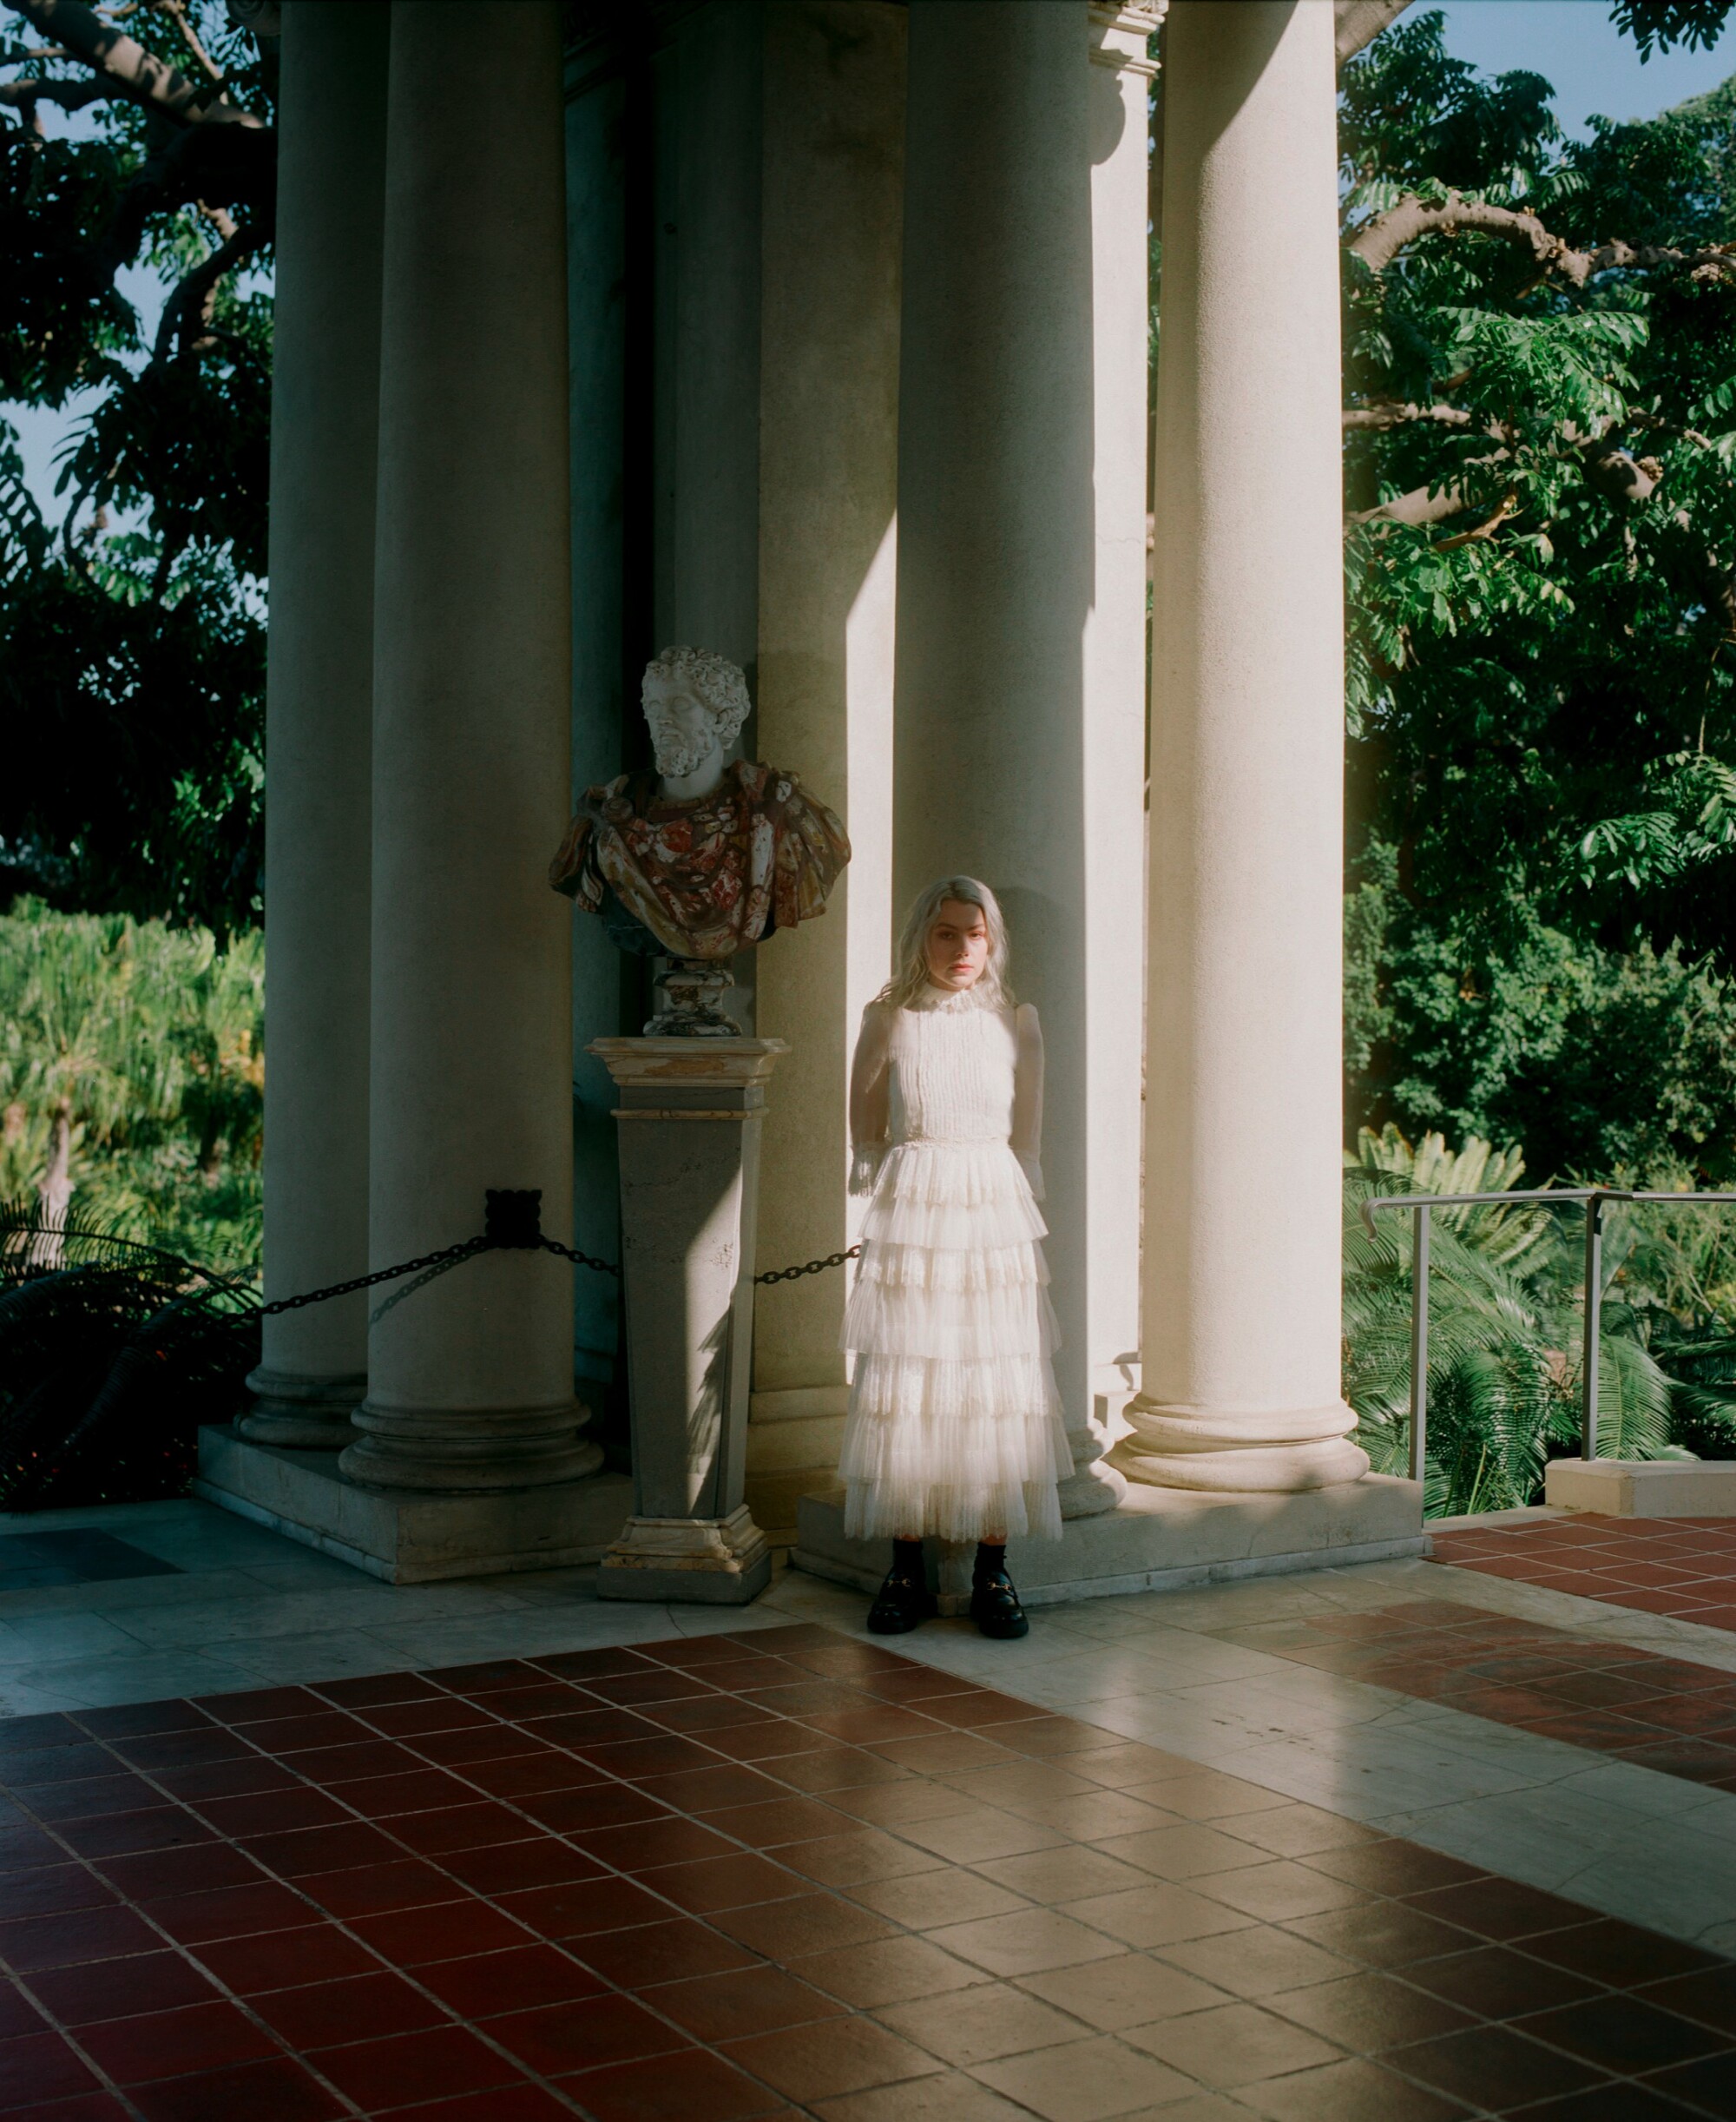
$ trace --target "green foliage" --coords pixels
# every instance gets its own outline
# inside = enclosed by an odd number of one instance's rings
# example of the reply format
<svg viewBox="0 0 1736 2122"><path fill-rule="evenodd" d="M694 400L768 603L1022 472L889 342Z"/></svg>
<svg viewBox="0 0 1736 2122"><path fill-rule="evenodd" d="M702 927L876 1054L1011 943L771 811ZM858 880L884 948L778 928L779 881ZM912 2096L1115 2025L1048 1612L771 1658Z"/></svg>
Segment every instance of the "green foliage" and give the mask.
<svg viewBox="0 0 1736 2122"><path fill-rule="evenodd" d="M52 1157L57 1122L69 1129L73 1216L87 1227L159 1245L217 1270L248 1269L258 1261L263 1055L263 949L257 931L238 934L220 948L209 932L113 915L66 915L30 901L0 921L0 1198L16 1198L41 1190Z"/></svg>
<svg viewBox="0 0 1736 2122"><path fill-rule="evenodd" d="M1511 1508L1541 1500L1547 1459L1579 1450L1582 1357L1583 1210L1568 1205L1443 1208L1431 1212L1425 1511L1431 1516ZM1718 1262L1729 1268L1734 1222L1717 1210L1638 1207L1607 1209L1599 1390L1598 1453L1608 1457L1736 1456L1736 1339L1697 1331L1673 1309ZM1390 1125L1379 1137L1364 1130L1345 1161L1345 1394L1359 1416L1358 1436L1378 1472L1408 1470L1412 1291L1410 1217L1402 1210L1380 1212L1371 1236L1359 1211L1377 1195L1514 1190L1524 1172L1522 1153L1471 1137L1456 1157L1436 1133L1412 1147Z"/></svg>
<svg viewBox="0 0 1736 2122"><path fill-rule="evenodd" d="M58 529L46 524L23 486L13 432L0 420L0 715L8 730L8 773L0 779L0 900L22 889L67 907L90 906L202 923L222 932L257 921L260 900L265 540L268 461L271 299L257 281L227 271L181 310L174 297L233 237L238 267L256 273L269 258L273 143L270 130L232 124L174 127L122 99L99 102L68 140L39 137L24 113L0 108L0 401L56 409L77 393L95 393L63 454L57 484L68 512ZM233 26L220 0L193 0L185 17L224 77L222 99L267 118L273 87L253 40ZM198 74L174 10L154 4L129 9L124 30L166 62ZM0 52L8 78L89 84L90 73L76 57L30 59L32 36ZM169 326L149 335L116 277L129 264L153 273L169 300Z"/></svg>
<svg viewBox="0 0 1736 2122"><path fill-rule="evenodd" d="M1346 910L1349 1122L1522 1141L1541 1170L1593 1174L1685 1166L1709 1180L1736 1171L1736 291L1707 248L1736 236L1736 81L1647 125L1596 124L1588 142L1562 140L1537 76L1483 76L1445 54L1439 14L1403 18L1345 69L1343 126L1347 234L1364 231L1406 197L1440 206L1450 196L1532 216L1577 254L1619 238L1578 280L1510 231L1434 227L1416 236L1378 273L1346 256L1346 375L1352 404L1396 409L1392 425L1348 432L1345 486L1353 516L1404 496L1436 498L1435 521L1369 517L1349 531L1351 889ZM1724 10L1632 5L1627 26L1661 44L1697 36ZM1404 407L1445 408L1448 418L1405 418ZM1679 258L1636 258L1641 246L1674 247Z"/></svg>
<svg viewBox="0 0 1736 2122"><path fill-rule="evenodd" d="M1616 0L1610 11L1612 20L1636 39L1643 63L1654 49L1667 50L1679 43L1691 49L1713 44L1729 14L1731 0Z"/></svg>
<svg viewBox="0 0 1736 2122"><path fill-rule="evenodd" d="M1379 1080L1410 1127L1424 1124L1454 1135L1522 1140L1542 1173L1579 1173L1605 1183L1619 1170L1673 1184L1677 1171L1709 1175L1721 1183L1731 1167L1730 1116L1736 1104L1736 987L1707 961L1689 962L1674 944L1660 952L1643 939L1626 952L1544 923L1535 899L1516 885L1503 903L1421 907L1398 887L1399 848L1371 837L1345 903L1346 1062L1353 1084Z"/></svg>

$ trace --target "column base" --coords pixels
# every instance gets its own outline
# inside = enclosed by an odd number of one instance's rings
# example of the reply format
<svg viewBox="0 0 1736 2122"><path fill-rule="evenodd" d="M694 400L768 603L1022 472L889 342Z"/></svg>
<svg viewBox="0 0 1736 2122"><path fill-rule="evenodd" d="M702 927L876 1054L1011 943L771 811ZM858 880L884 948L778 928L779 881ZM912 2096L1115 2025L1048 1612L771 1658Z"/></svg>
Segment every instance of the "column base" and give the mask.
<svg viewBox="0 0 1736 2122"><path fill-rule="evenodd" d="M1091 1394L1090 1415L1067 1433L1075 1471L1058 1484L1057 1495L1062 1520L1095 1517L1116 1509L1126 1498L1128 1483L1122 1473L1108 1460L1112 1440L1125 1426L1126 1409L1134 1393L1123 1365L1103 1367L1095 1375L1104 1381Z"/></svg>
<svg viewBox="0 0 1736 2122"><path fill-rule="evenodd" d="M262 1365L249 1374L244 1384L255 1400L252 1411L236 1423L239 1433L256 1442L294 1449L340 1450L355 1440L352 1414L366 1395L367 1374L317 1379L270 1370Z"/></svg>
<svg viewBox="0 0 1736 2122"><path fill-rule="evenodd" d="M630 1517L603 1559L597 1579L598 1596L604 1598L746 1605L767 1587L771 1574L771 1552L745 1504L726 1518L709 1519Z"/></svg>
<svg viewBox="0 0 1736 2122"><path fill-rule="evenodd" d="M1371 1473L1350 1483L1296 1494L1213 1493L1130 1485L1124 1502L1110 1513L1065 1521L1061 1540L1016 1539L1009 1544L1008 1566L1027 1607L1153 1590L1174 1589L1244 1578L1426 1554L1419 1484ZM872 1593L891 1564L891 1542L849 1540L843 1532L844 1493L841 1489L802 1499L792 1567ZM932 1542L941 1612L954 1615L968 1611L973 1548Z"/></svg>
<svg viewBox="0 0 1736 2122"><path fill-rule="evenodd" d="M754 1519L773 1545L787 1547L794 1540L798 1503L802 1495L829 1487L835 1482L849 1398L848 1385L838 1384L754 1392L751 1396L746 1441L745 1499Z"/></svg>
<svg viewBox="0 0 1736 2122"><path fill-rule="evenodd" d="M625 1474L600 1473L569 1483L466 1494L389 1493L352 1480L326 1452L289 1450L244 1438L235 1428L207 1427L200 1431L199 1473L192 1485L194 1494L389 1582L404 1583L583 1565L599 1562L631 1508L633 1483Z"/></svg>
<svg viewBox="0 0 1736 2122"><path fill-rule="evenodd" d="M1117 1509L1125 1499L1128 1485L1120 1472L1103 1457L1097 1457L1079 1469L1080 1454L1075 1440L1075 1473L1057 1484L1057 1497L1063 1521L1095 1517Z"/></svg>
<svg viewBox="0 0 1736 2122"><path fill-rule="evenodd" d="M1342 1400L1315 1407L1247 1414L1148 1401L1136 1395L1124 1409L1128 1430L1108 1455L1113 1464L1134 1483L1172 1490L1257 1494L1306 1493L1353 1483L1369 1473L1368 1455L1348 1438L1358 1418Z"/></svg>
<svg viewBox="0 0 1736 2122"><path fill-rule="evenodd" d="M444 1494L522 1490L536 1486L564 1484L589 1477L602 1464L602 1447L582 1438L589 1412L572 1400L556 1407L493 1411L468 1418L468 1433L451 1434L451 1414L383 1408L365 1400L353 1417L356 1432L341 1457L340 1472L354 1483L392 1493Z"/></svg>

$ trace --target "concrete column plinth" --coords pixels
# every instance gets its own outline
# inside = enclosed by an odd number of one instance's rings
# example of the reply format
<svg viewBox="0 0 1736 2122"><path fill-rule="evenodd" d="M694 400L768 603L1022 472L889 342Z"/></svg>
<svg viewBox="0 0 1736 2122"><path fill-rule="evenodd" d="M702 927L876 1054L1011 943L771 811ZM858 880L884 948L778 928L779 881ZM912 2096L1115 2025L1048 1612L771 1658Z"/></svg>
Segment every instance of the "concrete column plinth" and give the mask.
<svg viewBox="0 0 1736 2122"><path fill-rule="evenodd" d="M1361 1480L1306 1494L1205 1494L1131 1483L1120 1506L1109 1512L1064 1522L1062 1540L1016 1539L1008 1543L1008 1565L1025 1605L1035 1608L1081 1598L1194 1586L1250 1577L1419 1556L1428 1552L1429 1540L1420 1531L1416 1484L1371 1474ZM844 1493L835 1491L802 1499L792 1564L802 1571L872 1593L891 1562L891 1542L852 1540L844 1534ZM943 1614L968 1611L974 1548L930 1541L929 1569Z"/></svg>
<svg viewBox="0 0 1736 2122"><path fill-rule="evenodd" d="M603 1560L597 1587L602 1598L734 1604L751 1600L770 1582L771 1552L744 1502L760 1148L766 1082L786 1043L777 1039L651 1038L597 1039L588 1050L605 1063L617 1087L623 1271L633 1444L634 1513Z"/></svg>

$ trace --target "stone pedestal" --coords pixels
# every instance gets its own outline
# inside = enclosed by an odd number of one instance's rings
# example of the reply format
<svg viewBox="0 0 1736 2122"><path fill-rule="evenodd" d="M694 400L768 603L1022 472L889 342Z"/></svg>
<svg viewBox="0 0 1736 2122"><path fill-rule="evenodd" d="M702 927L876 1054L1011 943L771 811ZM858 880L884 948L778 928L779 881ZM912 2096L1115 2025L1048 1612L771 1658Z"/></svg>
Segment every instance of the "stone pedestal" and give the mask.
<svg viewBox="0 0 1736 2122"><path fill-rule="evenodd" d="M1108 1513L1066 1521L1061 1540L1016 1539L1009 1543L1008 1565L1024 1605L1032 1608L1075 1599L1191 1586L1248 1577L1422 1555L1430 1548L1420 1530L1420 1488L1408 1480L1371 1475L1359 1481L1304 1494L1248 1494L1171 1490L1132 1482L1121 1506ZM852 1540L845 1536L843 1491L802 1498L792 1566L871 1594L891 1565L891 1542ZM973 1547L930 1541L930 1572L944 1615L968 1611Z"/></svg>
<svg viewBox="0 0 1736 2122"><path fill-rule="evenodd" d="M634 1514L604 1559L597 1588L603 1598L740 1604L753 1598L770 1581L770 1552L743 1501L753 1321L753 1281L760 1150L766 1083L786 1044L779 1039L641 1038L599 1039L588 1049L605 1063L617 1087L623 1271L633 1441Z"/></svg>

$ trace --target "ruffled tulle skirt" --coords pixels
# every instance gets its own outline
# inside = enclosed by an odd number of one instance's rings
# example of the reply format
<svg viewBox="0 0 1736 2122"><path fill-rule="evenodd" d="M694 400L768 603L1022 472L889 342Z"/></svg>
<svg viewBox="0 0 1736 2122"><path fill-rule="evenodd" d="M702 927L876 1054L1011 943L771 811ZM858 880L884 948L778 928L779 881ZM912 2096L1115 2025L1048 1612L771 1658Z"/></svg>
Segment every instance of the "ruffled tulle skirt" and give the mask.
<svg viewBox="0 0 1736 2122"><path fill-rule="evenodd" d="M971 1542L989 1532L1060 1537L1056 1483L1073 1472L1050 1359L1059 1340L1040 1242L1046 1229L1025 1174L1005 1142L897 1143L886 1154L863 1228L863 1249L840 1339L856 1358L839 1472L846 1486L845 1532L859 1539L921 1533Z"/></svg>

